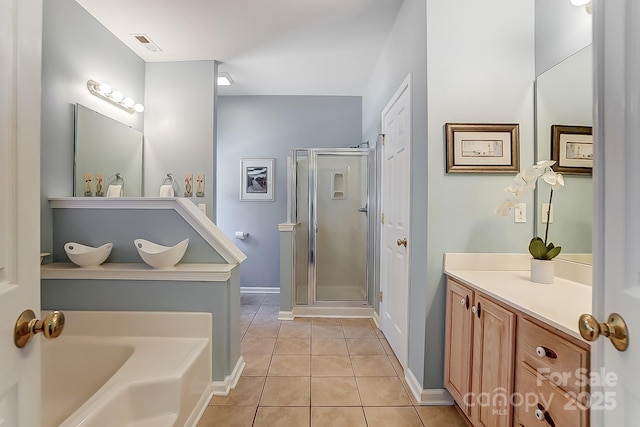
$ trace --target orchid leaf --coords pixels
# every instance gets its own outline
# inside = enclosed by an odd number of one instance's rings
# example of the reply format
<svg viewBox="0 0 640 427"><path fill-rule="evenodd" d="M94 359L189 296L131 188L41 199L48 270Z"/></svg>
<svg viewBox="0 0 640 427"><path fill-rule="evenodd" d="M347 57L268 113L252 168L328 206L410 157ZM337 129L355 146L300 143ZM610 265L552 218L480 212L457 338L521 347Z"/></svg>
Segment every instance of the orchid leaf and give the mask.
<svg viewBox="0 0 640 427"><path fill-rule="evenodd" d="M561 251L561 247L559 246L557 247L555 247L548 251L545 258L550 260L556 257Z"/></svg>
<svg viewBox="0 0 640 427"><path fill-rule="evenodd" d="M529 247L529 251L533 257L533 258L538 259L544 259L547 253L547 249L545 246L543 240L538 237L534 237L531 241Z"/></svg>

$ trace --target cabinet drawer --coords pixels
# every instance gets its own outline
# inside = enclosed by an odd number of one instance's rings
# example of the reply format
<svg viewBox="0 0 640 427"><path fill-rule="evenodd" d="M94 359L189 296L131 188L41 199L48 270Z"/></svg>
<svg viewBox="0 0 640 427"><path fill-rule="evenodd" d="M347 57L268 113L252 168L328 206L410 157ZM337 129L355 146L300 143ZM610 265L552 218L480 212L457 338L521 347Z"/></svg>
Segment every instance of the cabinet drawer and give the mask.
<svg viewBox="0 0 640 427"><path fill-rule="evenodd" d="M518 362L527 364L536 372L547 377L552 383L566 391L572 392L572 396L578 396L588 391L588 380L589 352L569 342L563 338L523 318L519 324L518 343Z"/></svg>
<svg viewBox="0 0 640 427"><path fill-rule="evenodd" d="M514 401L516 416L516 425L527 427L546 427L550 426L563 427L587 427L589 422L588 417L588 409L581 405L566 393L539 376L526 365L522 364L518 367L516 388L518 392Z"/></svg>

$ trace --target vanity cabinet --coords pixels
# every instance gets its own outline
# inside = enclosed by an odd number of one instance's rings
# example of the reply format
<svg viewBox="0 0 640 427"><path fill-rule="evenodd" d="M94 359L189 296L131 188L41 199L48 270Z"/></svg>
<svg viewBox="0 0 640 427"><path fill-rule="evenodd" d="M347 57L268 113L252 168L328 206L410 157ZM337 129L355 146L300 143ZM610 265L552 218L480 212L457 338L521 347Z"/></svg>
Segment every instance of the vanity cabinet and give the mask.
<svg viewBox="0 0 640 427"><path fill-rule="evenodd" d="M507 427L512 425L513 412L509 403L509 397L513 391L515 341L514 337L516 321L513 313L492 301L485 296L455 281L449 280L447 290L447 303L445 355L445 385L463 411L475 426L486 426Z"/></svg>
<svg viewBox="0 0 640 427"><path fill-rule="evenodd" d="M486 294L475 288L448 277L447 288L444 385L473 426L515 427L585 427L589 426L588 393L589 346L578 339L554 328L542 321Z"/></svg>
<svg viewBox="0 0 640 427"><path fill-rule="evenodd" d="M517 426L527 427L544 425L557 426L576 426L585 427L589 425L589 412L588 408L589 398L589 348L579 341L567 336L561 336L543 323L522 315L518 327L518 338L516 358L516 389L523 396L525 404L516 406L515 410Z"/></svg>

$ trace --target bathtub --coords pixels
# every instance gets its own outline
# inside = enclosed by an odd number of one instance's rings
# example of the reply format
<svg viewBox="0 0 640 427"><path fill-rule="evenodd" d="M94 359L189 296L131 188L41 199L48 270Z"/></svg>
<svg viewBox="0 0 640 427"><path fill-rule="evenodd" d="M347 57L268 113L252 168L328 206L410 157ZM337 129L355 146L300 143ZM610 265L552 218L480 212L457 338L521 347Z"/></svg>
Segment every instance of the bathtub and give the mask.
<svg viewBox="0 0 640 427"><path fill-rule="evenodd" d="M211 341L205 330L211 331L211 316L207 313L83 312L65 312L66 320L64 333L55 340L42 340L42 400L41 411L42 427L166 427L195 426L211 396ZM193 333L200 328L202 333Z"/></svg>

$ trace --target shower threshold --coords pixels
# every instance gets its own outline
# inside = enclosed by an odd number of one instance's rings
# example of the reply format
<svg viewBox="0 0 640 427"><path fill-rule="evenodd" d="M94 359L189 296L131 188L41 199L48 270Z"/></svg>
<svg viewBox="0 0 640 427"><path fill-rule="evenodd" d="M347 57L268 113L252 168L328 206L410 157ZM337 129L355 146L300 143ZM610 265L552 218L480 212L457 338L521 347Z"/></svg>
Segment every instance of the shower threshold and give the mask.
<svg viewBox="0 0 640 427"><path fill-rule="evenodd" d="M374 308L365 302L361 302L351 301L347 302L343 301L334 301L336 302L322 301L310 306L294 306L292 311L293 317L336 317L359 318L370 318L374 317Z"/></svg>

